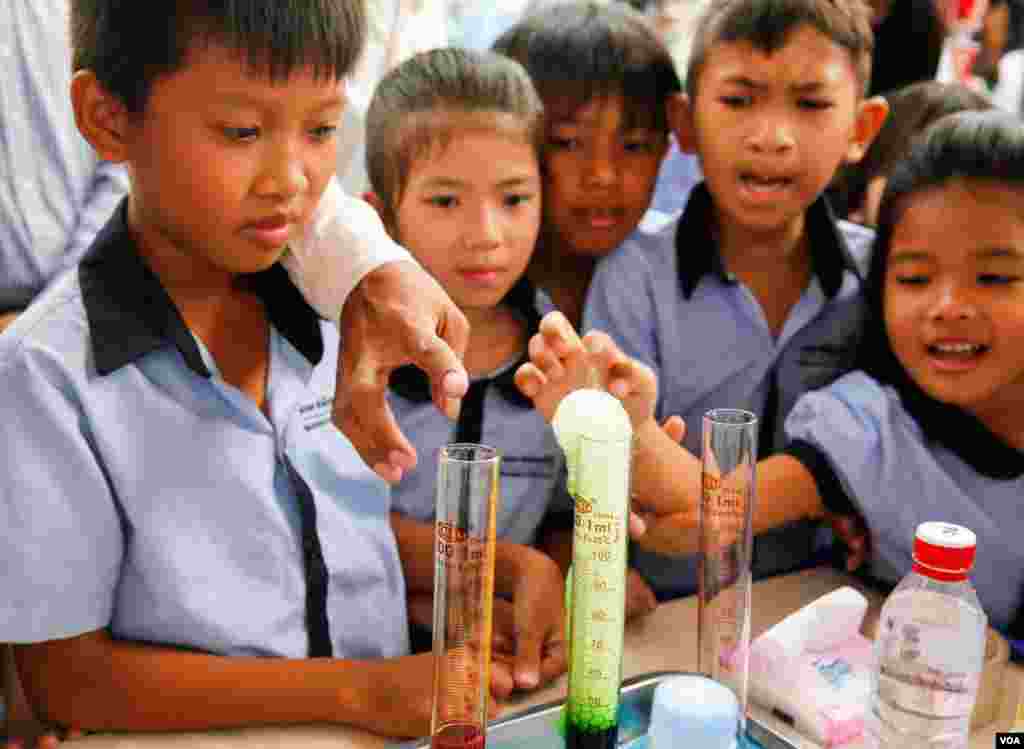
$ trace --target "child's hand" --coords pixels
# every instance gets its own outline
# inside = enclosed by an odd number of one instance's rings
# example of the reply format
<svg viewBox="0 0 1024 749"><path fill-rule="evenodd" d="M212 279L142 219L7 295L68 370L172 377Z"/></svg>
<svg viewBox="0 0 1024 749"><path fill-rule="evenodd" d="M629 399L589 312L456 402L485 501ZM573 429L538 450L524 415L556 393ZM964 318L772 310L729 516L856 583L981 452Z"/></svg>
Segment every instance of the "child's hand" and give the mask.
<svg viewBox="0 0 1024 749"><path fill-rule="evenodd" d="M646 527L645 533L635 540L645 550L666 555L688 555L697 553L700 549L699 542L699 513L697 503L693 503L686 510L669 514L642 514Z"/></svg>
<svg viewBox="0 0 1024 749"><path fill-rule="evenodd" d="M656 376L648 367L622 353L609 336L601 331L592 331L581 340L562 313L555 311L542 318L539 331L529 343L530 361L520 367L515 378L517 386L550 423L561 400L572 391L588 387L604 387L622 402L636 431L653 417L657 394Z"/></svg>
<svg viewBox="0 0 1024 749"><path fill-rule="evenodd" d="M404 657L375 659L379 672L372 676L373 698L360 725L382 735L401 737L420 737L430 734L434 670L434 656L429 652ZM500 710L493 695L489 695L487 713L489 719L496 717Z"/></svg>
<svg viewBox="0 0 1024 749"><path fill-rule="evenodd" d="M870 551L869 545L870 537L868 530L862 518L858 515L841 515L826 513L834 534L846 547L846 569L851 572L857 570L868 558Z"/></svg>
<svg viewBox="0 0 1024 749"><path fill-rule="evenodd" d="M640 574L634 568L628 568L626 582L626 616L627 620L639 618L648 614L657 607L657 600L653 591Z"/></svg>
<svg viewBox="0 0 1024 749"><path fill-rule="evenodd" d="M564 587L563 576L557 564L545 554L524 547L522 570L514 584L511 604L499 599L495 601L494 642L496 674L492 677L492 685L497 696L504 697L514 689L529 690L543 685L565 672L567 665L567 652L564 640ZM511 683L501 675L502 668L498 664L503 664L506 675L511 668Z"/></svg>

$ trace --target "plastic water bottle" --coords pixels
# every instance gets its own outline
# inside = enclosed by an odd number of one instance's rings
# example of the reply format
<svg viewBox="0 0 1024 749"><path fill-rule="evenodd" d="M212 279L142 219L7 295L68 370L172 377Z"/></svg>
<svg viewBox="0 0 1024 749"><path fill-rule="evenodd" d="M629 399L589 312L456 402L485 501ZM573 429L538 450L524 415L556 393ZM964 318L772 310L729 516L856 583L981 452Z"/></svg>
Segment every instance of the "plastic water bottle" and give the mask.
<svg viewBox="0 0 1024 749"><path fill-rule="evenodd" d="M871 707L865 731L865 746L881 749L966 749L969 729L983 662L987 620L968 575L975 556L976 534L961 526L936 521L919 524L915 535L912 570L893 590L882 609L875 646L875 667L872 677Z"/></svg>

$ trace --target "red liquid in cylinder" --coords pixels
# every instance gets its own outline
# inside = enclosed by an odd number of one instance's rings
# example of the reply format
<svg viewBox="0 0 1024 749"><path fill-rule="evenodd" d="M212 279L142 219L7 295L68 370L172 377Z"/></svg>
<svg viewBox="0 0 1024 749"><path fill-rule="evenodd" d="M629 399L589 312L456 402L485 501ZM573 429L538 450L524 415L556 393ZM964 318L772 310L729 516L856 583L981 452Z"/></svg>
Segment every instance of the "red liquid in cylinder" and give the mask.
<svg viewBox="0 0 1024 749"><path fill-rule="evenodd" d="M453 724L442 727L432 738L431 749L485 749L485 736L478 727L470 724Z"/></svg>

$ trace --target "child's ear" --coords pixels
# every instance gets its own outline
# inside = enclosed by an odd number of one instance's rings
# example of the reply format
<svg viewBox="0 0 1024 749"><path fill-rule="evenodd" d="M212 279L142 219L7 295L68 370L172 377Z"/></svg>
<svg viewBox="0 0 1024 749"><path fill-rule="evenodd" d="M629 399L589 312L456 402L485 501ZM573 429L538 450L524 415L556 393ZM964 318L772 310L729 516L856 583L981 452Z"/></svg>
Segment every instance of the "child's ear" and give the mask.
<svg viewBox="0 0 1024 749"><path fill-rule="evenodd" d="M669 124L681 151L691 154L696 153L696 137L694 124L693 111L690 98L687 94L679 92L668 95L666 102L666 112Z"/></svg>
<svg viewBox="0 0 1024 749"><path fill-rule="evenodd" d="M101 160L113 162L124 162L127 158L127 131L129 115L123 103L103 86L92 71L84 70L75 73L72 78L70 90L74 114L77 126L82 135L91 145Z"/></svg>
<svg viewBox="0 0 1024 749"><path fill-rule="evenodd" d="M859 105L853 136L844 157L847 163L855 163L861 160L881 128L888 114L888 104L883 97L877 96L864 99Z"/></svg>

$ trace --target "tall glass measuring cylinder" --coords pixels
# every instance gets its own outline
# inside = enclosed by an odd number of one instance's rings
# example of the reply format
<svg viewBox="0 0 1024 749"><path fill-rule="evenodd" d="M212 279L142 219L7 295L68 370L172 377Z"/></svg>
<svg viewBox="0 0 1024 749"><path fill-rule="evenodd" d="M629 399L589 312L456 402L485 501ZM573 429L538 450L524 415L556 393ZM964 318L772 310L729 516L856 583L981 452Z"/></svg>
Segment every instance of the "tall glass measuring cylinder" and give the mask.
<svg viewBox="0 0 1024 749"><path fill-rule="evenodd" d="M700 672L733 688L739 703L738 734L745 730L749 660L751 597L752 517L755 489L758 421L753 413L735 409L713 409L704 416L702 439L702 493L700 509L700 541L698 643L698 665Z"/></svg>
<svg viewBox="0 0 1024 749"><path fill-rule="evenodd" d="M632 436L628 434L601 437L582 433L577 438L569 489L574 501L574 524L569 662L566 734L568 749L613 749L617 743L619 694L624 636L626 564L630 468Z"/></svg>
<svg viewBox="0 0 1024 749"><path fill-rule="evenodd" d="M484 749L486 735L494 585L495 525L498 500L500 453L492 447L467 443L455 443L443 447L440 452L436 492L435 557L433 624L434 679L431 732L433 749Z"/></svg>

